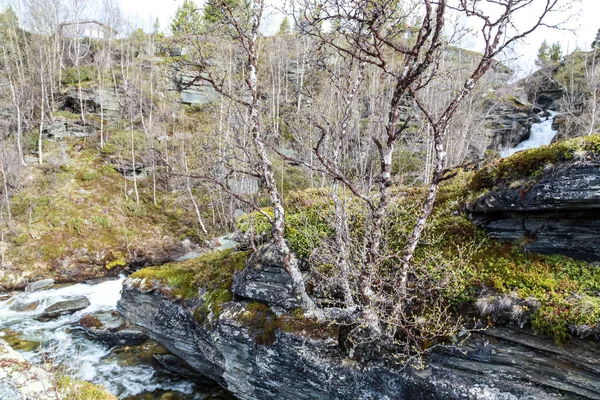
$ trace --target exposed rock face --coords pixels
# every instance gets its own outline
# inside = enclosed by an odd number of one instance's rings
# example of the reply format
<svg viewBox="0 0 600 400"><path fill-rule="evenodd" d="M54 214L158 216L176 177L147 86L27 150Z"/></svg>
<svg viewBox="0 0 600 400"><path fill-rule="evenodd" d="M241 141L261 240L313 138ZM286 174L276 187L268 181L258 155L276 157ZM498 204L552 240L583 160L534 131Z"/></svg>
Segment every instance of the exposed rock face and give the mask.
<svg viewBox="0 0 600 400"><path fill-rule="evenodd" d="M596 165L574 163L570 165L564 165L548 174L529 190L525 191L520 188L508 188L491 191L470 205L471 217L474 222L485 227L490 236L501 240L510 241L519 240L524 247L534 252L545 254L562 254L577 258L600 262L600 248L598 244L600 237L600 167Z"/></svg>
<svg viewBox="0 0 600 400"><path fill-rule="evenodd" d="M74 120L57 117L52 124L45 125L43 132L46 137L52 139L63 139L67 137L83 138L91 136L96 133L96 127L88 121L85 125L81 120Z"/></svg>
<svg viewBox="0 0 600 400"><path fill-rule="evenodd" d="M126 280L118 309L128 321L144 328L151 338L162 344L196 370L215 381L242 400L375 399L415 400L426 399L508 399L512 400L564 398L600 398L600 351L589 345L559 350L551 343L519 331L499 329L475 337L460 350L434 354L425 370L402 369L380 363L359 364L347 357L335 338L323 339L311 339L277 330L273 345L257 345L249 330L239 322L237 317L244 309L241 302L226 302L217 320L209 326L197 323L193 314L196 303L183 304L169 300L156 291L143 293Z"/></svg>
<svg viewBox="0 0 600 400"><path fill-rule="evenodd" d="M81 95L81 100L77 88L71 88L62 99L58 105L59 109L72 111L73 113L78 114L81 112L81 103L84 106L86 113L97 113L99 116L102 110L104 119L115 120L120 116L120 106L117 95L114 90L108 89L103 90L97 89L83 89Z"/></svg>
<svg viewBox="0 0 600 400"><path fill-rule="evenodd" d="M486 118L490 126L492 133L492 139L488 148L494 150L499 151L506 148L510 148L523 141L528 139L530 135L530 130L532 125L541 121L539 116L530 105L521 102L516 98L511 101L504 101L493 104L490 108Z"/></svg>
<svg viewBox="0 0 600 400"><path fill-rule="evenodd" d="M62 315L71 314L75 312L86 308L90 305L90 301L86 297L82 296L74 299L62 301L53 304L46 308L39 318L42 319L49 319L56 318Z"/></svg>
<svg viewBox="0 0 600 400"><path fill-rule="evenodd" d="M260 248L257 253L253 254L246 268L240 273L235 276L232 288L233 293L239 296L264 302L289 309L293 309L300 306L299 300L294 295L292 281L288 273L281 267L283 255L278 252L274 246L268 244Z"/></svg>

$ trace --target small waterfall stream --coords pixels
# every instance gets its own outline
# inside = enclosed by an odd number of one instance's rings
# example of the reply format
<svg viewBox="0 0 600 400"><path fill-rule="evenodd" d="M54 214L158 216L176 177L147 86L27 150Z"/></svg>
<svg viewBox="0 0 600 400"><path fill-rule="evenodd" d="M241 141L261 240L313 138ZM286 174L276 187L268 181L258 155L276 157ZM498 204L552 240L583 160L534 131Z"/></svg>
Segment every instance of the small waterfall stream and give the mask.
<svg viewBox="0 0 600 400"><path fill-rule="evenodd" d="M546 145L549 145L554 137L557 133L557 131L552 129L553 120L557 113L553 111L547 111L547 117L541 122L531 126L529 139L522 142L512 148L501 151L501 157L506 158L519 151L536 148Z"/></svg>
<svg viewBox="0 0 600 400"><path fill-rule="evenodd" d="M33 344L20 350L26 359L34 363L41 362L43 355L47 353L56 364L65 368L65 372L78 378L103 385L121 399L161 399L164 392L170 392L169 399L204 399L212 396L211 392L214 388L199 387L191 382L158 372L147 362L138 359L135 355L127 354L130 348L110 348L104 343L90 339L79 327L79 321L82 316L100 311L110 312L115 310L124 278L93 284L78 284L27 293L22 292L5 301L0 302L0 338L18 334L19 341ZM89 307L70 315L65 315L53 320L43 322L36 319L48 305L86 295L90 302ZM14 311L9 308L14 304L34 304L39 302L33 311Z"/></svg>

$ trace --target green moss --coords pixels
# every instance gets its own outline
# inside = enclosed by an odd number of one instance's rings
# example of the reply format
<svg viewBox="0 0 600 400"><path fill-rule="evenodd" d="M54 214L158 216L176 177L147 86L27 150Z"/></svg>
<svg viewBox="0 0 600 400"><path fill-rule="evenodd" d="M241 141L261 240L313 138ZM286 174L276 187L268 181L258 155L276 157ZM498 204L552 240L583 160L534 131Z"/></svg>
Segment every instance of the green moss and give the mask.
<svg viewBox="0 0 600 400"><path fill-rule="evenodd" d="M202 324L216 320L221 313L223 304L232 300L233 298L233 294L229 289L219 288L218 289L206 292L202 297L203 303L194 310L194 317L198 323Z"/></svg>
<svg viewBox="0 0 600 400"><path fill-rule="evenodd" d="M326 222L320 206L316 208L316 204L323 205L323 202L315 203L310 207L299 207L288 212L285 217L285 237L291 250L300 258L304 259L308 259L313 250L317 248L323 240L332 233L332 229ZM250 214L244 215L237 220L237 228L243 232L248 232L253 223L255 235L269 234L271 230L271 224L265 216L257 211ZM269 209L262 210L270 216L273 212ZM304 192L294 192L295 197Z"/></svg>
<svg viewBox="0 0 600 400"><path fill-rule="evenodd" d="M101 151L103 155L111 155L128 154L131 150L132 131L128 130L114 130L108 132L108 139ZM136 130L133 130L133 141L134 147L140 151L146 147L145 144L147 139L144 133ZM138 153L138 158L143 155Z"/></svg>
<svg viewBox="0 0 600 400"><path fill-rule="evenodd" d="M537 182L543 175L545 170L563 162L567 162L577 159L595 158L600 154L600 135L592 135L558 142L551 145L516 153L510 157L498 161L479 170L473 177L470 187L476 191L501 186L508 186L517 181L522 181L525 187Z"/></svg>
<svg viewBox="0 0 600 400"><path fill-rule="evenodd" d="M290 314L285 314L278 316L274 314L268 305L255 301L247 304L246 309L243 313L239 315L238 321L246 327L254 338L257 345L270 345L274 343L276 338L275 332L278 330L316 339L333 338L337 337L339 327L334 323L326 321L319 321L315 319L305 317L301 308L296 309Z"/></svg>
<svg viewBox="0 0 600 400"><path fill-rule="evenodd" d="M60 110L58 111L54 111L53 114L54 117L64 118L70 120L76 120L81 118L82 117L78 114L73 113L69 111L64 110Z"/></svg>
<svg viewBox="0 0 600 400"><path fill-rule="evenodd" d="M107 263L105 267L107 270L111 270L116 267L123 267L127 266L127 261L126 261L123 259L116 259L118 260L111 261Z"/></svg>
<svg viewBox="0 0 600 400"><path fill-rule="evenodd" d="M70 67L65 69L62 74L62 83L66 85L76 85L79 81L84 82L88 82L94 80L97 76L97 72L93 65L88 65L86 66L82 66L78 69L74 67Z"/></svg>
<svg viewBox="0 0 600 400"><path fill-rule="evenodd" d="M191 299L198 296L199 289L203 288L210 292L221 290L229 291L231 286L234 273L243 269L249 252L237 252L229 249L227 250L209 252L197 258L182 262L165 264L159 267L151 267L142 269L132 274L131 278L145 279L164 285L171 296L186 299ZM224 295L221 291L213 294L215 300L223 299Z"/></svg>
<svg viewBox="0 0 600 400"><path fill-rule="evenodd" d="M270 345L274 343L276 338L275 333L276 329L278 329L279 321L276 315L273 313L268 305L258 302L250 302L246 307L246 311L239 316L239 322L248 328L255 340L256 344L261 345Z"/></svg>
<svg viewBox="0 0 600 400"><path fill-rule="evenodd" d="M116 398L105 389L103 387L67 376L62 376L58 382L58 389L64 396L70 400L116 400Z"/></svg>

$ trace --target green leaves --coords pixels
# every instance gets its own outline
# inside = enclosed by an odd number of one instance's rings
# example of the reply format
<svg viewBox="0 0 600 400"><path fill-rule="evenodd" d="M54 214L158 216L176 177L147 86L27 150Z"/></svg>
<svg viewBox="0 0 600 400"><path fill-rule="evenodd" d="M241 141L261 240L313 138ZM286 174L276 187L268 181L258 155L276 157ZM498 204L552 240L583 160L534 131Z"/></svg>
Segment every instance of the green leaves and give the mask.
<svg viewBox="0 0 600 400"><path fill-rule="evenodd" d="M202 18L193 0L184 0L184 3L180 6L178 8L171 24L171 32L176 36L193 34L199 32L202 24Z"/></svg>

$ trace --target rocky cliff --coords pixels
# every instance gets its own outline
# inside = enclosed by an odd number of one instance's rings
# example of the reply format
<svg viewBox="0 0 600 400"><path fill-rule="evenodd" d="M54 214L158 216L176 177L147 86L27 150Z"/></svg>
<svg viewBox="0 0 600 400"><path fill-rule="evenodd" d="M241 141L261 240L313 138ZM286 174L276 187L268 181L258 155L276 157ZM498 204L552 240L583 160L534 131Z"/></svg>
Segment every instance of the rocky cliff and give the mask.
<svg viewBox="0 0 600 400"><path fill-rule="evenodd" d="M600 232L600 167L595 161L564 164L546 172L543 177L529 188L523 188L520 184L494 189L478 199L470 205L471 219L485 228L492 237L506 241L517 241L527 249L534 252L545 254L562 254L591 261L600 261L600 248L598 244Z"/></svg>
<svg viewBox="0 0 600 400"><path fill-rule="evenodd" d="M258 344L256 336L240 316L245 313L247 301L243 299L224 303L217 318L207 322L198 318L197 310L202 308L202 300L175 301L165 296L169 289L147 285L130 278L125 283L118 309L127 320L145 329L149 336L186 361L192 368L213 380L242 400L321 399L412 399L548 399L553 398L600 399L600 350L589 342L575 342L564 350L521 330L497 329L475 335L463 346L437 352L430 357L427 368L420 370L377 362L366 363L349 358L335 336L316 338L299 330L291 332L276 328L272 340Z"/></svg>

